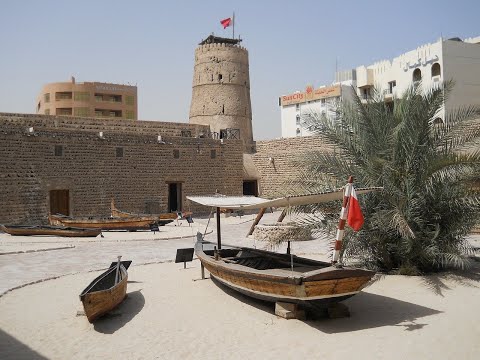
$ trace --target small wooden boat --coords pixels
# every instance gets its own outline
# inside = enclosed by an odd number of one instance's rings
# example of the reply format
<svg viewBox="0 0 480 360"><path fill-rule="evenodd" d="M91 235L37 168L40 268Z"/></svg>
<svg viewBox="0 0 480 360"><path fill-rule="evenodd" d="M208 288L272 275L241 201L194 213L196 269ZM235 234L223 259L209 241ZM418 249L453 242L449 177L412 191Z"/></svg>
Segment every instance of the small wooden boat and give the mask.
<svg viewBox="0 0 480 360"><path fill-rule="evenodd" d="M283 254L249 248L234 248L204 251L201 243L197 242L195 249L196 254L204 267L210 272L210 276L225 285L239 292L251 297L272 302L282 302L293 303L305 306L321 306L329 303L342 301L360 292L376 273L371 271L347 267L338 268L329 263L304 258L293 255Z"/></svg>
<svg viewBox="0 0 480 360"><path fill-rule="evenodd" d="M111 204L111 216L117 218L128 218L135 217L150 218L154 221L160 226L163 226L177 219L181 218L185 218L192 215L192 212L181 212L179 217L179 213L172 212L170 213L165 213L156 215L148 214L136 214L123 211L116 208L115 203L113 198Z"/></svg>
<svg viewBox="0 0 480 360"><path fill-rule="evenodd" d="M211 196L188 196L187 199L209 207L216 207L217 221L217 246L212 250L203 250L202 234L197 234L197 242L195 246L195 253L201 262L203 275L203 267L208 270L212 278L237 291L251 297L273 302L280 302L291 303L305 306L322 306L344 300L360 292L368 283L375 273L367 270L344 266L340 263L330 263L299 257L289 253L290 245L287 249L287 254L281 254L273 252L243 247L232 247L222 250L220 224L220 208L241 210L248 209L264 209L270 207L283 207L316 203L327 202L344 198L344 190L330 192L287 197L270 200L254 197L237 197L217 195ZM358 194L370 192L381 188L357 189Z"/></svg>
<svg viewBox="0 0 480 360"><path fill-rule="evenodd" d="M56 226L75 227L106 230L134 230L149 229L151 225L156 222L150 218L135 217L127 218L74 218L56 214L58 215L49 215L48 219L50 224Z"/></svg>
<svg viewBox="0 0 480 360"><path fill-rule="evenodd" d="M120 261L120 257L118 262L111 263L110 268L93 280L82 292L79 296L84 308L84 310L89 322L91 323L101 316L112 310L122 302L126 296L128 276L127 270L132 262L130 261Z"/></svg>
<svg viewBox="0 0 480 360"><path fill-rule="evenodd" d="M72 227L53 226L43 225L35 225L31 226L23 225L0 225L0 230L11 235L18 236L46 235L52 236L73 237L96 237L101 233L101 229L92 229Z"/></svg>

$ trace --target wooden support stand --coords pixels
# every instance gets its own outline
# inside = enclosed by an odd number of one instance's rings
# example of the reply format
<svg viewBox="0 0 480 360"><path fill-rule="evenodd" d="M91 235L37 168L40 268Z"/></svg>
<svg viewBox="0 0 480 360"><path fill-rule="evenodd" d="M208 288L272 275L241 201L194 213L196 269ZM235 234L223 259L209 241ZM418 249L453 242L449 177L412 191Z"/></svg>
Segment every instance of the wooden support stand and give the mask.
<svg viewBox="0 0 480 360"><path fill-rule="evenodd" d="M327 310L328 317L331 319L339 318L350 317L350 313L348 308L346 304L340 303L333 303L328 305Z"/></svg>
<svg viewBox="0 0 480 360"><path fill-rule="evenodd" d="M300 309L300 308L298 304L287 303L281 302L276 302L275 307L275 314L286 319L292 319L305 320L306 318L304 309Z"/></svg>

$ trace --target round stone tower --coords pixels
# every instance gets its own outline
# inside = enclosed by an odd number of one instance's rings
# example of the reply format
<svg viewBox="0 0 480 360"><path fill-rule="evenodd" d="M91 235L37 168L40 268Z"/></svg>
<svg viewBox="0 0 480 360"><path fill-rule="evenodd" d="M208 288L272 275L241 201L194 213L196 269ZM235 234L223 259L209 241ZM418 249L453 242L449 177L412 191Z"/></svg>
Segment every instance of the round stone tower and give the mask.
<svg viewBox="0 0 480 360"><path fill-rule="evenodd" d="M203 40L195 51L195 61L192 90L192 98L189 119L190 123L195 124L209 125L212 132L219 138L240 139L244 141L246 151L251 152L253 147L252 120L250 93L248 50L238 45L241 40L216 37L211 34L207 39Z"/></svg>

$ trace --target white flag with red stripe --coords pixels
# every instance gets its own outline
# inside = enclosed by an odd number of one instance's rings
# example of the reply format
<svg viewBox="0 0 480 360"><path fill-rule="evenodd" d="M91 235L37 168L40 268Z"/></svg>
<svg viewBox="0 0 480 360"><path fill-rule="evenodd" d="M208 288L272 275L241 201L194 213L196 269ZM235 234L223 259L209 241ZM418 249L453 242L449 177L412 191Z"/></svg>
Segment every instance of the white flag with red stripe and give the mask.
<svg viewBox="0 0 480 360"><path fill-rule="evenodd" d="M351 193L350 195L348 212L347 219L347 223L353 230L358 231L362 228L364 222L364 218L360 207L356 193L354 188L352 187Z"/></svg>

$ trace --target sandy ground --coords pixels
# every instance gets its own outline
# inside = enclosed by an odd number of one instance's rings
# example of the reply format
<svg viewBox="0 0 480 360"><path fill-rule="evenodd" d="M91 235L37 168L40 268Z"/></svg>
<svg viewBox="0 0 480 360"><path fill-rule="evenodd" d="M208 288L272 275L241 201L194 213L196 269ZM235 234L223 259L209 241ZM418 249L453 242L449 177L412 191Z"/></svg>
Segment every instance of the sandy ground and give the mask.
<svg viewBox="0 0 480 360"><path fill-rule="evenodd" d="M132 266L129 271L128 297L113 313L90 325L84 316L76 316L77 311L83 309L77 295L101 271L83 272L27 286L8 292L0 298L0 359L105 359L116 358L139 359L333 359L352 357L359 359L478 359L480 352L480 314L477 309L480 302L480 266L467 273L452 273L426 277L385 276L374 282L360 294L346 301L351 313L350 318L332 319L285 320L276 316L272 305L246 298L218 285L209 279L200 280L200 266L197 259L183 269L183 264L168 263ZM92 250L76 248L72 250L45 251L34 255L90 256ZM27 264L32 254L0 255L0 260L11 262L24 259ZM293 247L299 253L312 253L314 257L323 256L306 244ZM18 281L29 282L28 274L18 271ZM239 226L243 232L249 223ZM90 243L94 250L98 244Z"/></svg>

